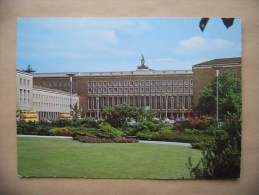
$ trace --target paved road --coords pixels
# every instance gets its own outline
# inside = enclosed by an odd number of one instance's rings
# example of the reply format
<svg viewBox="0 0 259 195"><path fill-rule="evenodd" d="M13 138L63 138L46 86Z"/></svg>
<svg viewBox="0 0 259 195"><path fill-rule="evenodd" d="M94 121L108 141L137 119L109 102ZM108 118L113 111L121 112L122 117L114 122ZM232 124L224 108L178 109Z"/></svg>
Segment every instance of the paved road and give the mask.
<svg viewBox="0 0 259 195"><path fill-rule="evenodd" d="M139 143L150 144L154 144L169 145L180 146L184 146L191 147L191 144L189 143L172 142L158 141L153 141L139 140ZM17 135L17 137L26 137L41 138L53 138L68 139L72 139L72 137L64 136L46 136L30 135Z"/></svg>
<svg viewBox="0 0 259 195"><path fill-rule="evenodd" d="M55 138L68 139L72 139L72 137L64 136L45 136L31 135L17 135L17 137L26 137L41 138Z"/></svg>

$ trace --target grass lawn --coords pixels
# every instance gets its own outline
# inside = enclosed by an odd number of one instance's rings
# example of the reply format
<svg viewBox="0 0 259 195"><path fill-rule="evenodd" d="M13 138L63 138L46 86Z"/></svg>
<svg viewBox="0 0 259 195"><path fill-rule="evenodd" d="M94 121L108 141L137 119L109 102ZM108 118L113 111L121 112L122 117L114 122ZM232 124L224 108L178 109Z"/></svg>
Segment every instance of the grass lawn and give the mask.
<svg viewBox="0 0 259 195"><path fill-rule="evenodd" d="M201 157L201 151L182 146L175 146L152 144L128 143L99 143L95 144L89 143L82 143L68 139L40 138L17 138L18 150L18 173L20 176L31 177L72 177L95 178L125 178L148 179L189 179L190 177L189 172L185 164L187 161L190 155L195 164Z"/></svg>

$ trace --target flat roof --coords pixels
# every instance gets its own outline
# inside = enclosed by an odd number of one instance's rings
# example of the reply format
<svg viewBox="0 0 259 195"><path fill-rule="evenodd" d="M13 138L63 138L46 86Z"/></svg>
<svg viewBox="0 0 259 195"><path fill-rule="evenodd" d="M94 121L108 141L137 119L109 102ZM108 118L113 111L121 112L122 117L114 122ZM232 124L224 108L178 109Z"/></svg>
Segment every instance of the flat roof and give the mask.
<svg viewBox="0 0 259 195"><path fill-rule="evenodd" d="M143 76L162 75L166 75L170 74L175 75L188 75L193 74L193 71L191 70L162 70L156 71L158 70L144 69L139 69L135 71L123 71L103 72L67 72L47 73L33 73L33 77L68 77L67 73L68 74L75 74L75 77L90 77L99 76L97 77L104 76L130 76L134 75L139 76Z"/></svg>

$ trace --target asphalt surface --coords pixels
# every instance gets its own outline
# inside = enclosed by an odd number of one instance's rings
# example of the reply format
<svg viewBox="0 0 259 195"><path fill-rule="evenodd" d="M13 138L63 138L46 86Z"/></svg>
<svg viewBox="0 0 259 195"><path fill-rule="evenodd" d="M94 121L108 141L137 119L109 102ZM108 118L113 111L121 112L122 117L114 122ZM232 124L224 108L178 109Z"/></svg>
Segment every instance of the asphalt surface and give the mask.
<svg viewBox="0 0 259 195"><path fill-rule="evenodd" d="M189 143L172 142L158 141L153 141L139 140L139 143L149 144L153 144L168 145L180 146L184 146L191 147L191 144ZM46 136L30 135L17 135L17 137L26 137L41 138L51 138L66 139L72 139L72 137L64 136Z"/></svg>

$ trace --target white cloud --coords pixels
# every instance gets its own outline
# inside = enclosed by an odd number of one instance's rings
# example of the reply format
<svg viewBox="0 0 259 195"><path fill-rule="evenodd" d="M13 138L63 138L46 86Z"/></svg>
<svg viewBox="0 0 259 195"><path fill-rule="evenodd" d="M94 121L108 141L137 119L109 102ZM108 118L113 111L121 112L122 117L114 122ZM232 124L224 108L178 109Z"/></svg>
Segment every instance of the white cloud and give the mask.
<svg viewBox="0 0 259 195"><path fill-rule="evenodd" d="M192 38L185 40L180 41L179 43L179 47L181 48L196 49L194 48L198 49L201 49L206 48L207 44L208 46L209 41L207 39L200 37L192 37Z"/></svg>
<svg viewBox="0 0 259 195"><path fill-rule="evenodd" d="M174 53L182 55L191 54L189 55L194 55L200 52L209 51L217 51L221 50L221 51L233 48L235 48L235 43L232 42L221 38L209 39L198 36L194 37L192 37L188 39L182 40L178 42L178 46L175 48L173 50Z"/></svg>

